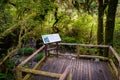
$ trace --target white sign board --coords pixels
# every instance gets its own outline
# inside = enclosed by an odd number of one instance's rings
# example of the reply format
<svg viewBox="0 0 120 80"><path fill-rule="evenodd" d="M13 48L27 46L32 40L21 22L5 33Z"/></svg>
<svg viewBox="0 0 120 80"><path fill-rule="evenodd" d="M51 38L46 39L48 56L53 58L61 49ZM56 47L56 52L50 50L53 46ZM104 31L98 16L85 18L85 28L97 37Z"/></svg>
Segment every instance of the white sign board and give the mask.
<svg viewBox="0 0 120 80"><path fill-rule="evenodd" d="M44 44L55 42L57 42L61 41L61 39L59 35L59 34L56 33L56 34L42 35L42 37Z"/></svg>

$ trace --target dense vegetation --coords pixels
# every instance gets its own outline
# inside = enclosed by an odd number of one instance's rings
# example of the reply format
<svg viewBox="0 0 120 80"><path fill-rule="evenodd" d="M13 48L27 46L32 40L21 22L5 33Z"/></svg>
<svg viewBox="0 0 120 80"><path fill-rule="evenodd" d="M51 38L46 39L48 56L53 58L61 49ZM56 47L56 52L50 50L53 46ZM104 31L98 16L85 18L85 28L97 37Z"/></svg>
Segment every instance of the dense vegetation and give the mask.
<svg viewBox="0 0 120 80"><path fill-rule="evenodd" d="M112 32L110 32L110 33L114 32L114 38L110 38L113 37L113 36L108 35L110 30L108 31L107 32L109 24L109 20L107 18L109 14L110 17L109 13L113 15L115 17L110 11L111 9L111 4L108 0L108 2L103 2L105 3L103 7L101 7L105 9L100 10L101 6L100 2L105 0L99 0L99 1L95 0L0 0L0 60L2 60L6 55L11 53L12 52L17 49L19 49L19 52L22 53L24 47L25 48L29 49L28 47L36 48L40 47L43 43L42 42L41 35L46 34L55 33L59 33L62 39L62 42L78 43L97 44L105 44L114 46L119 53L120 51L120 41L119 43L120 35L120 11L120 6L117 7L117 14L115 10L115 12L117 17L116 18L115 26L114 28L114 24L112 24ZM14 66L11 61L11 66L5 66L8 67L13 68ZM99 20L102 15L102 21ZM3 77L9 76L10 75L5 75ZM6 74L7 72L12 70L8 70L7 69ZM113 4L117 5L117 2ZM115 0L110 0L111 2ZM3 74L0 74L0 75L4 75ZM102 13L100 12L103 11ZM110 40L111 42L108 41Z"/></svg>

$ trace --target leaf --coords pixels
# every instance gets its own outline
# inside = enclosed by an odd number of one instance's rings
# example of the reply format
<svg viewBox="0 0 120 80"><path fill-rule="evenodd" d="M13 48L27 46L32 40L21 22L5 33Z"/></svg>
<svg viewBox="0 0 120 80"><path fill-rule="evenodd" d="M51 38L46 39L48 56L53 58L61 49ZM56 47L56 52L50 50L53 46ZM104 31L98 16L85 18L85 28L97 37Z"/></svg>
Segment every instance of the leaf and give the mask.
<svg viewBox="0 0 120 80"><path fill-rule="evenodd" d="M0 79L7 78L7 74L4 74L0 73Z"/></svg>

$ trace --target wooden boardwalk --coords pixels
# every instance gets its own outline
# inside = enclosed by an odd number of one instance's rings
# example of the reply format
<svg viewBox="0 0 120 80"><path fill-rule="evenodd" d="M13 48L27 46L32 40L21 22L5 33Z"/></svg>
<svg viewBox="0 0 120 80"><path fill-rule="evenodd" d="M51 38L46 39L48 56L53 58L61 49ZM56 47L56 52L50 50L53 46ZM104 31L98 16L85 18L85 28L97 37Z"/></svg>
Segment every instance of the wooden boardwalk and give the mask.
<svg viewBox="0 0 120 80"><path fill-rule="evenodd" d="M72 70L71 72L72 74L72 80L116 80L114 76L114 75L111 70L112 70L108 62L98 61L96 61L92 59L76 59L75 57L67 56L59 56L58 58L56 57L52 57L47 59L46 62L45 62L40 70L50 72L59 73L63 73L65 70L67 66L71 66ZM31 80L59 80L51 77L42 76L34 75L33 79Z"/></svg>

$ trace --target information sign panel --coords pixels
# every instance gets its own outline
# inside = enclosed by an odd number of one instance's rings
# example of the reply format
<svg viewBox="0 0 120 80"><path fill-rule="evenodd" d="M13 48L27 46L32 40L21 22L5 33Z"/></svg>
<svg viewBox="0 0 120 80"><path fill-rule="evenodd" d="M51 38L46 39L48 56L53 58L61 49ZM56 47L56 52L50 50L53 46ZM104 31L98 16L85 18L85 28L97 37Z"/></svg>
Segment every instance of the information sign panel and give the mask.
<svg viewBox="0 0 120 80"><path fill-rule="evenodd" d="M57 42L61 41L61 39L59 35L60 34L55 33L57 34L54 34L42 35L42 37L44 44L50 43Z"/></svg>

